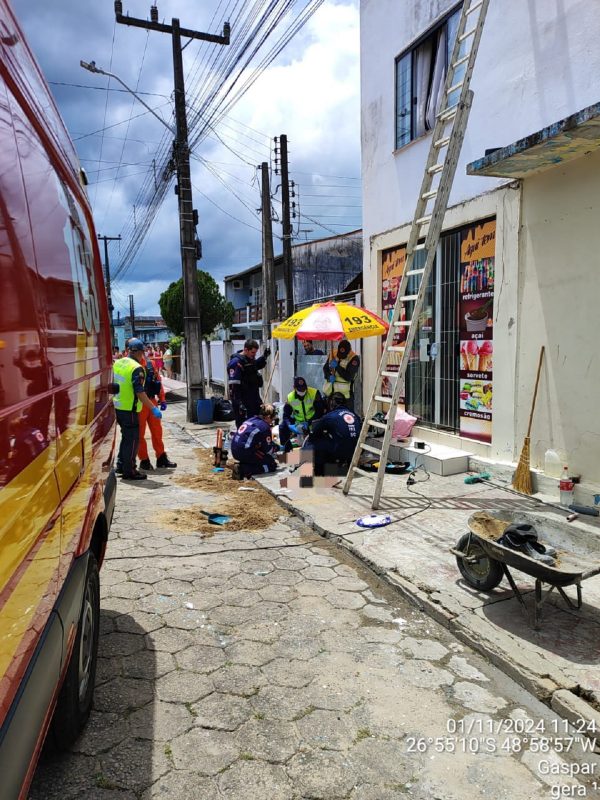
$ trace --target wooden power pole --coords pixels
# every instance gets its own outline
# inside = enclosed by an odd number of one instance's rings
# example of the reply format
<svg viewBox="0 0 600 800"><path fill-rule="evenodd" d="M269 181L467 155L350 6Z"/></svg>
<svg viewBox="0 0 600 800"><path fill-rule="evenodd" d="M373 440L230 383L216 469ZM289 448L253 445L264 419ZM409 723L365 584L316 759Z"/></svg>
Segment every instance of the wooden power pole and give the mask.
<svg viewBox="0 0 600 800"><path fill-rule="evenodd" d="M193 422L197 421L196 400L204 398L204 376L203 371L200 308L196 273L199 254L196 238L191 179L190 160L181 38L198 39L228 46L230 39L230 23L224 23L222 37L181 27L179 19L173 18L170 25L159 23L157 5L151 5L151 20L136 19L122 13L122 0L115 0L116 21L122 24L170 34L172 39L175 99L176 137L174 148L177 168L181 253L184 295L184 323L187 384L187 420Z"/></svg>
<svg viewBox="0 0 600 800"><path fill-rule="evenodd" d="M275 319L276 309L276 288L274 272L274 258L272 228L269 165L264 161L261 165L262 217L262 317L263 343L265 347L271 335L271 322Z"/></svg>
<svg viewBox="0 0 600 800"><path fill-rule="evenodd" d="M113 315L114 307L112 302L111 285L111 280L109 264L108 245L108 241L121 241L121 235L114 237L98 235L98 240L104 241L104 257L105 285L107 298L107 302L110 318L111 340L111 349L115 346L114 327L114 320Z"/></svg>

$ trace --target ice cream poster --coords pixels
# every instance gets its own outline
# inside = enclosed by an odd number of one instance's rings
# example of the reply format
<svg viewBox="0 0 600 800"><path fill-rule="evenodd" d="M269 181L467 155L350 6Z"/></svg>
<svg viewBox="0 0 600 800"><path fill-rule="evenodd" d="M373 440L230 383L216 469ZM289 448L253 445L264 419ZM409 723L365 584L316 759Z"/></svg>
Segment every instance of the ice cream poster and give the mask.
<svg viewBox="0 0 600 800"><path fill-rule="evenodd" d="M491 443L493 403L493 310L495 267L495 240L496 224L494 220L467 229L462 233L459 293L460 369L459 391L460 395L460 435L483 442Z"/></svg>
<svg viewBox="0 0 600 800"><path fill-rule="evenodd" d="M405 267L406 257L406 246L402 246L383 251L382 256L382 317L390 323L392 317L402 275ZM390 354L389 371L397 371L400 363L400 354ZM406 339L406 328L400 328L394 339L393 344L398 345ZM382 392L385 396L391 393L389 378L382 378ZM406 319L404 307L401 313L401 319ZM401 391L401 400L403 400L404 391ZM398 364L392 363L396 357Z"/></svg>

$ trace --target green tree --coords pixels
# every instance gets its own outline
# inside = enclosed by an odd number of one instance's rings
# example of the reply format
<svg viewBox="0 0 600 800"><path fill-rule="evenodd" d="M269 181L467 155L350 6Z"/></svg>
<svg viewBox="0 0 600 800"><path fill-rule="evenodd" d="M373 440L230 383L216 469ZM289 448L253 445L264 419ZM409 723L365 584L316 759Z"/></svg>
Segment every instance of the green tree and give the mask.
<svg viewBox="0 0 600 800"><path fill-rule="evenodd" d="M232 304L223 297L216 282L209 273L197 269L197 278L200 306L201 328L201 336L206 339L220 323L226 328L230 327L233 321L234 310ZM183 335L184 329L183 281L181 277L178 281L172 283L161 295L159 299L159 305L162 317L169 328L175 335Z"/></svg>

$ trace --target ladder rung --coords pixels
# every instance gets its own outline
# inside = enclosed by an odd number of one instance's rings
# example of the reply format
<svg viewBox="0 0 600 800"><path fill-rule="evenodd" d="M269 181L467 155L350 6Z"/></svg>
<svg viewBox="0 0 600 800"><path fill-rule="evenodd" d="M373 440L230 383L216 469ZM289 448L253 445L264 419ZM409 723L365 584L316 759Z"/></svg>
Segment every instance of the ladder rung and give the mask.
<svg viewBox="0 0 600 800"><path fill-rule="evenodd" d="M393 323L395 327L408 327L412 324L412 320L405 320L403 321L398 321Z"/></svg>
<svg viewBox="0 0 600 800"><path fill-rule="evenodd" d="M404 353L404 352L406 348L403 346L396 345L392 345L387 348L388 352L399 352Z"/></svg>
<svg viewBox="0 0 600 800"><path fill-rule="evenodd" d="M429 174L435 174L442 171L444 167L444 163L440 163L431 167L427 170Z"/></svg>
<svg viewBox="0 0 600 800"><path fill-rule="evenodd" d="M475 27L470 30L462 34L459 38L459 42L461 42L465 40L471 36L476 32L477 28Z"/></svg>
<svg viewBox="0 0 600 800"><path fill-rule="evenodd" d="M416 220L416 224L421 226L427 224L431 221L432 217L432 215L426 215L422 217L421 217Z"/></svg>
<svg viewBox="0 0 600 800"><path fill-rule="evenodd" d="M456 116L458 109L458 104L449 107L444 110L438 114L438 119L445 121L450 119Z"/></svg>
<svg viewBox="0 0 600 800"><path fill-rule="evenodd" d="M362 450L370 452L377 455L381 456L382 454L381 450L374 447L365 443L364 443L360 445L360 446Z"/></svg>
<svg viewBox="0 0 600 800"><path fill-rule="evenodd" d="M479 0L478 2L474 3L464 12L466 16L470 15L472 13L482 6L483 4L483 0Z"/></svg>
<svg viewBox="0 0 600 800"><path fill-rule="evenodd" d="M370 419L369 421L369 425L384 430L388 429L386 423L383 423L378 420ZM385 376L396 375L399 373L390 373L382 372L381 374Z"/></svg>
<svg viewBox="0 0 600 800"><path fill-rule="evenodd" d="M437 195L438 191L439 190L436 189L426 192L421 195L421 199L426 200L427 200L431 199Z"/></svg>
<svg viewBox="0 0 600 800"><path fill-rule="evenodd" d="M405 274L408 276L419 275L424 273L425 269L421 268L422 269L416 269L407 271Z"/></svg>
<svg viewBox="0 0 600 800"><path fill-rule="evenodd" d="M450 139L449 135L448 137L444 137L438 140L434 143L434 146L439 149L443 148L444 147L449 143Z"/></svg>
<svg viewBox="0 0 600 800"><path fill-rule="evenodd" d="M405 302L413 301L417 299L419 295L407 295L399 297L400 301Z"/></svg>
<svg viewBox="0 0 600 800"><path fill-rule="evenodd" d="M468 61L470 57L470 54L467 54L455 62L453 63L452 68L455 70L460 66Z"/></svg>
<svg viewBox="0 0 600 800"><path fill-rule="evenodd" d="M372 480L376 480L377 473L374 473L368 472L358 467L353 467L353 471L358 474L364 477L366 477Z"/></svg>
<svg viewBox="0 0 600 800"><path fill-rule="evenodd" d="M377 395L374 397L375 401L385 403L391 405L394 399L390 396Z"/></svg>
<svg viewBox="0 0 600 800"><path fill-rule="evenodd" d="M424 243L420 243L420 244L415 245L412 251L412 252L425 250L425 245Z"/></svg>
<svg viewBox="0 0 600 800"><path fill-rule="evenodd" d="M461 81L451 86L447 91L446 89L446 94L449 95L453 93L455 91L463 86L464 82L465 81Z"/></svg>

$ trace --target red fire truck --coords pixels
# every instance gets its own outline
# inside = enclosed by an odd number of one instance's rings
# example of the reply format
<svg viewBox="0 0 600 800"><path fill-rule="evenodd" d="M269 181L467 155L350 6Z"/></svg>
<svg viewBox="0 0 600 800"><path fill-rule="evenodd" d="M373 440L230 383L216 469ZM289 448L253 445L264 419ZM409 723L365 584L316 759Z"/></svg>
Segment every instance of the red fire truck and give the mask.
<svg viewBox="0 0 600 800"><path fill-rule="evenodd" d="M0 0L0 770L1 796L7 800L25 796L45 737L50 729L58 745L66 746L77 736L89 715L94 687L99 621L99 570L104 554L115 501L116 484L112 467L115 443L114 414L110 395L112 366L109 322L96 237L78 159L50 93L7 0Z"/></svg>

